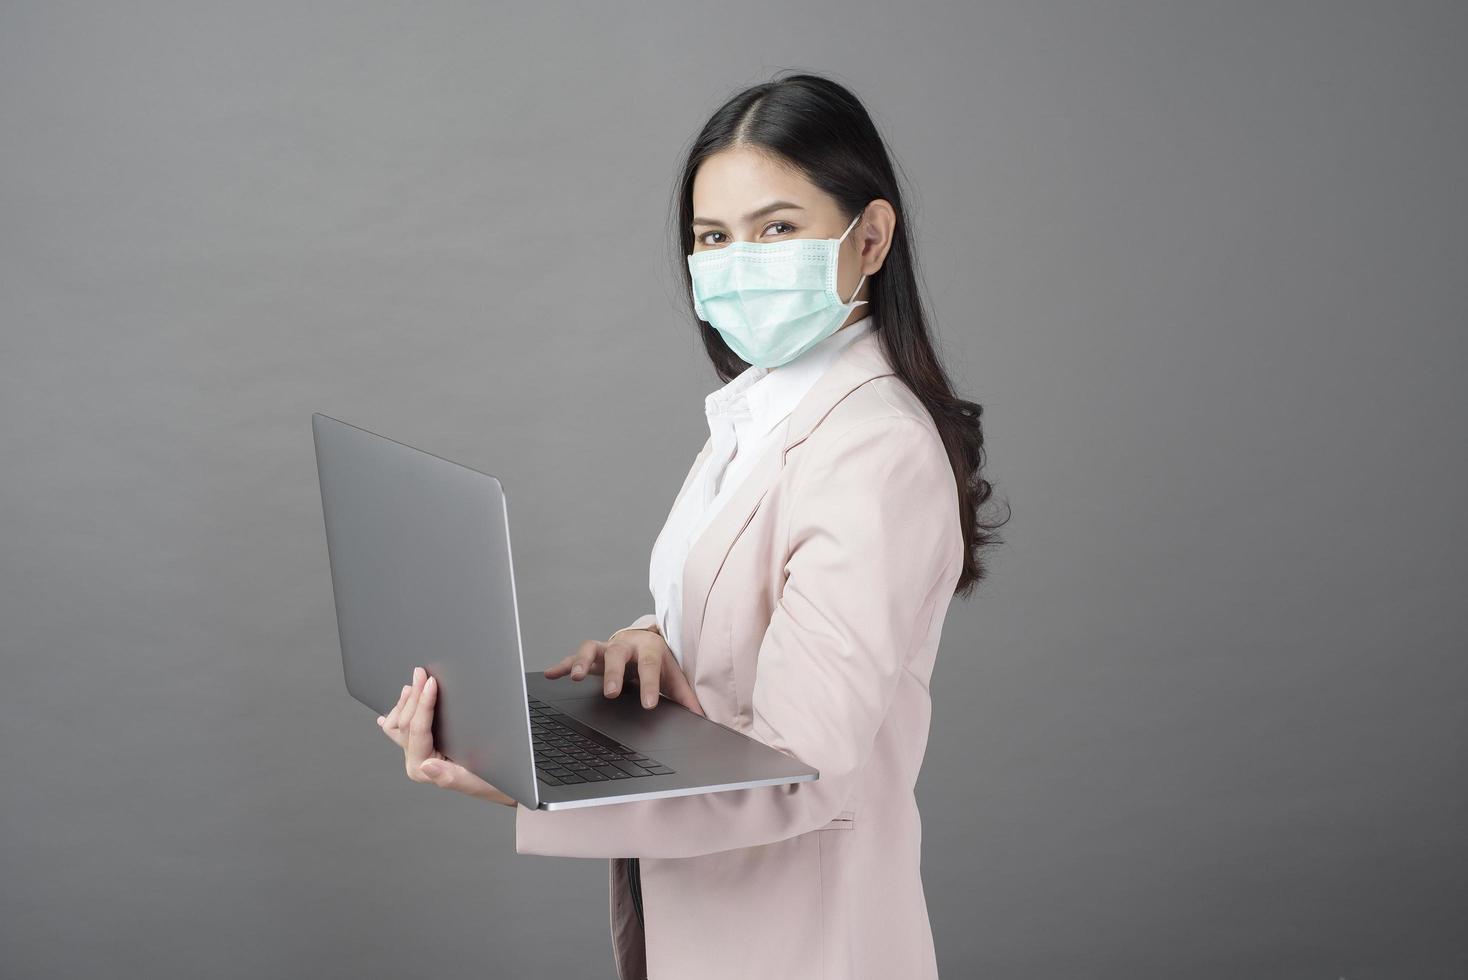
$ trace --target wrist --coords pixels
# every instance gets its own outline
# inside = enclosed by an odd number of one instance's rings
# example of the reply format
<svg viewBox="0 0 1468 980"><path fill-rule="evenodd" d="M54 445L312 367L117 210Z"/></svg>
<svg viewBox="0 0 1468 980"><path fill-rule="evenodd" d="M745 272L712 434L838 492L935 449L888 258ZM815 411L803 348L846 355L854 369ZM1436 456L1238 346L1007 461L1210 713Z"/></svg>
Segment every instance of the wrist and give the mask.
<svg viewBox="0 0 1468 980"><path fill-rule="evenodd" d="M625 627L616 631L607 638L604 642L610 643L619 633L633 631L645 631L650 632L662 638L661 630L655 625L650 625L643 627Z"/></svg>

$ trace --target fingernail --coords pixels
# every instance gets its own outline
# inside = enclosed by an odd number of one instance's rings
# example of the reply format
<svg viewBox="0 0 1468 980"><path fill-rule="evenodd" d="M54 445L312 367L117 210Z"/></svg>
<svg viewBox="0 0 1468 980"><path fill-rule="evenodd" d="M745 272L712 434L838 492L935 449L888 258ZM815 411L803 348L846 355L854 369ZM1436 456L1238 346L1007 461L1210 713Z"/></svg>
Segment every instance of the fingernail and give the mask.
<svg viewBox="0 0 1468 980"><path fill-rule="evenodd" d="M643 695L643 705L647 708L652 708L655 702L655 698L649 693Z"/></svg>
<svg viewBox="0 0 1468 980"><path fill-rule="evenodd" d="M423 772L431 777L436 778L442 773L441 767L436 763L424 763L422 767Z"/></svg>
<svg viewBox="0 0 1468 980"><path fill-rule="evenodd" d="M573 674L579 677L581 675L584 673L584 668L580 665L578 665L573 668Z"/></svg>
<svg viewBox="0 0 1468 980"><path fill-rule="evenodd" d="M607 694L615 694L618 692L619 686L615 681L607 685Z"/></svg>
<svg viewBox="0 0 1468 980"><path fill-rule="evenodd" d="M379 726L383 725L385 721L385 716L377 716L376 722Z"/></svg>

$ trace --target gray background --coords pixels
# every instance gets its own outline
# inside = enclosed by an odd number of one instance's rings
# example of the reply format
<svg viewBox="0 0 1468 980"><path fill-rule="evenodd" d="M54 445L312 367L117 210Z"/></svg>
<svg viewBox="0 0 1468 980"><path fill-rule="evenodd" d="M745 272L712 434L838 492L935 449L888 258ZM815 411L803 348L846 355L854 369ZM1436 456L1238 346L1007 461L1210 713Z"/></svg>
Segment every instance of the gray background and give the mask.
<svg viewBox="0 0 1468 980"><path fill-rule="evenodd" d="M1451 3L728 4L724 5L52 4L0 4L0 779L0 946L4 977L611 976L604 862L515 856L511 812L407 781L397 751L343 689L308 421L318 409L503 476L510 491L530 659L544 664L648 611L646 555L705 429L701 397L718 384L686 321L667 236L673 176L685 143L725 96L786 66L829 72L865 99L911 182L914 225L942 343L960 389L986 406L992 478L1016 511L989 583L950 612L935 681L935 725L921 782L926 890L945 977L1437 978L1468 974L1465 757L1465 269L1465 10Z"/></svg>

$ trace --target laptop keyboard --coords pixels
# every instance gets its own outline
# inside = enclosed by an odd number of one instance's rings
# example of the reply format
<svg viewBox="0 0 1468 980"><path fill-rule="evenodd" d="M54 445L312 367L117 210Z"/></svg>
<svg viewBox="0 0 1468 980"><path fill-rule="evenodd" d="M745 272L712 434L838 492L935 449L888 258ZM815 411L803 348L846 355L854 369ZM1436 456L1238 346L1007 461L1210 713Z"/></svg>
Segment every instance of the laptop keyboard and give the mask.
<svg viewBox="0 0 1468 980"><path fill-rule="evenodd" d="M630 748L531 696L529 703L532 739L538 779L551 785L573 784L669 774L676 770Z"/></svg>

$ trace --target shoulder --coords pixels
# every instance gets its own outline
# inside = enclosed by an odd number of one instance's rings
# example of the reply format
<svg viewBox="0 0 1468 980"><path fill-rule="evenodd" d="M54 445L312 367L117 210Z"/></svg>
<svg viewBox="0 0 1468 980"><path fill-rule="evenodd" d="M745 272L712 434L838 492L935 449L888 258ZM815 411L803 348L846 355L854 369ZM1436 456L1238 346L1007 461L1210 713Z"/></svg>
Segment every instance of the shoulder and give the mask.
<svg viewBox="0 0 1468 980"><path fill-rule="evenodd" d="M815 426L800 446L802 455L792 479L791 535L786 548L792 549L812 539L830 540L864 559L885 554L884 561L895 562L897 553L919 555L929 566L911 569L913 581L930 582L952 570L962 546L957 478L937 426L924 404L900 378L891 375L872 378L852 390Z"/></svg>
<svg viewBox="0 0 1468 980"><path fill-rule="evenodd" d="M929 411L907 384L895 375L884 375L863 383L844 396L811 431L799 448L801 456L795 481L796 490L808 498L822 494L854 495L863 497L905 494L924 500L957 497L956 481L946 448Z"/></svg>
<svg viewBox="0 0 1468 980"><path fill-rule="evenodd" d="M902 449L902 455L946 454L940 434L926 406L902 379L894 375L884 375L865 382L855 388L837 403L806 438L810 455L821 456L847 446L877 440L891 443L894 450Z"/></svg>

